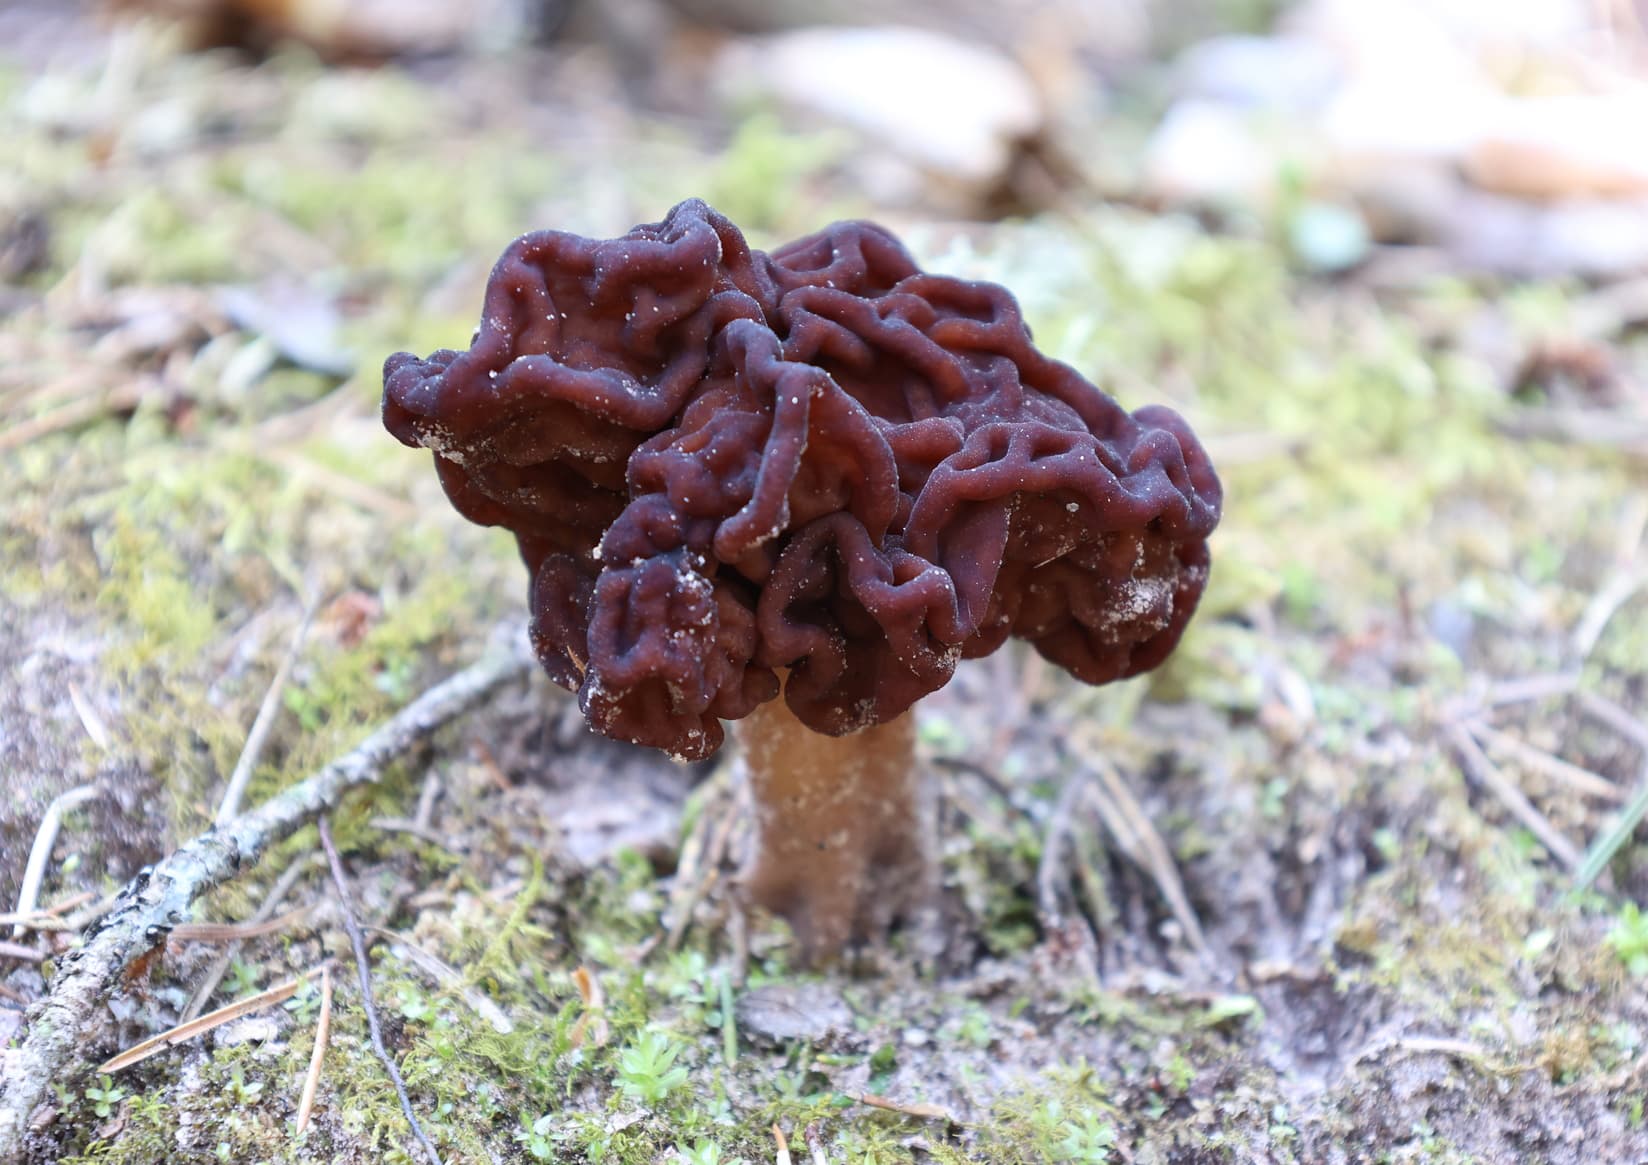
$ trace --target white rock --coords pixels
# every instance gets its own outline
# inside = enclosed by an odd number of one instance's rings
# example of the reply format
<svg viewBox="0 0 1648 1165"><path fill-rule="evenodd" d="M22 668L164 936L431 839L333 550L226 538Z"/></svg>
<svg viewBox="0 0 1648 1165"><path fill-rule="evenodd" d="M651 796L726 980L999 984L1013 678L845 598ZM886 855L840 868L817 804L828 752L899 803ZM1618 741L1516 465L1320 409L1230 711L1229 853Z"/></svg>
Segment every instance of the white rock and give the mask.
<svg viewBox="0 0 1648 1165"><path fill-rule="evenodd" d="M1312 38L1339 58L1347 72L1355 76L1410 79L1422 86L1441 78L1484 80L1484 59L1494 55L1549 51L1556 43L1580 39L1594 22L1587 0L1384 0L1309 0L1286 22L1290 32Z"/></svg>
<svg viewBox="0 0 1648 1165"><path fill-rule="evenodd" d="M806 113L854 128L922 167L962 181L986 182L1002 174L1010 161L1014 142L1034 135L1043 125L1043 108L1032 82L1013 60L987 47L916 28L879 26L851 28L810 28L734 44L721 72L742 88L750 88Z"/></svg>
<svg viewBox="0 0 1648 1165"><path fill-rule="evenodd" d="M1648 270L1648 198L1633 200L1577 200L1545 204L1472 191L1457 201L1443 242L1465 265L1520 276L1547 276L1573 274L1598 278L1618 277Z"/></svg>
<svg viewBox="0 0 1648 1165"><path fill-rule="evenodd" d="M1648 94L1599 94L1550 97L1506 98L1495 116L1468 146L1463 159L1466 174L1474 184L1486 190L1529 199L1630 198L1648 195Z"/></svg>
<svg viewBox="0 0 1648 1165"><path fill-rule="evenodd" d="M1341 81L1341 68L1334 56L1318 43L1303 37L1225 36L1197 42L1180 57L1176 65L1179 95L1232 105L1303 113L1317 110Z"/></svg>
<svg viewBox="0 0 1648 1165"><path fill-rule="evenodd" d="M1321 119L1322 134L1333 155L1349 170L1415 161L1457 162L1490 123L1498 117L1502 99L1489 90L1455 78L1397 77L1360 79L1345 86L1328 105Z"/></svg>
<svg viewBox="0 0 1648 1165"><path fill-rule="evenodd" d="M1278 172L1275 150L1258 135L1246 113L1216 102L1187 98L1174 104L1148 143L1143 166L1142 182L1145 194L1172 205L1264 201L1268 196Z"/></svg>

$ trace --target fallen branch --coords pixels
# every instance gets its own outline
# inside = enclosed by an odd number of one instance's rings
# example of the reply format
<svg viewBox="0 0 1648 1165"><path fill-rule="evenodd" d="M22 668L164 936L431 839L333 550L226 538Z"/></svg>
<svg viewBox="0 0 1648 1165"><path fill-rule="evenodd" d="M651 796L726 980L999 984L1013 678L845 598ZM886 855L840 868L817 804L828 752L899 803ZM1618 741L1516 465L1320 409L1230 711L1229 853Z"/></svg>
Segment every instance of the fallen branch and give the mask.
<svg viewBox="0 0 1648 1165"><path fill-rule="evenodd" d="M349 753L250 812L191 841L128 884L112 910L79 949L62 958L48 995L30 1008L28 1035L0 1064L0 1160L19 1160L28 1119L53 1083L69 1075L83 1031L96 1007L118 983L126 966L185 920L195 900L222 882L254 866L266 850L337 805L348 790L375 782L390 764L442 726L476 706L501 687L526 676L533 665L523 639L517 636L509 649L488 656L424 693Z"/></svg>

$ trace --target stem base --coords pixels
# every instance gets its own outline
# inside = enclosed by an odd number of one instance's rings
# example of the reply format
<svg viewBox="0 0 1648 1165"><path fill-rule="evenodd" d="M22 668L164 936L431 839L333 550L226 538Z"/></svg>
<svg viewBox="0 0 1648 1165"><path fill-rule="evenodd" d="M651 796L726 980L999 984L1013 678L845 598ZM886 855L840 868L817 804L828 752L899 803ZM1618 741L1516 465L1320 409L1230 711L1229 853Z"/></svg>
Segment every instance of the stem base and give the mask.
<svg viewBox="0 0 1648 1165"><path fill-rule="evenodd" d="M929 784L916 763L913 713L841 738L821 735L801 724L781 698L762 705L737 724L757 826L756 850L741 879L748 900L786 919L795 934L802 962L813 963L833 957L849 942L879 942L894 922L911 916L931 902L936 889L935 856L936 808Z"/></svg>

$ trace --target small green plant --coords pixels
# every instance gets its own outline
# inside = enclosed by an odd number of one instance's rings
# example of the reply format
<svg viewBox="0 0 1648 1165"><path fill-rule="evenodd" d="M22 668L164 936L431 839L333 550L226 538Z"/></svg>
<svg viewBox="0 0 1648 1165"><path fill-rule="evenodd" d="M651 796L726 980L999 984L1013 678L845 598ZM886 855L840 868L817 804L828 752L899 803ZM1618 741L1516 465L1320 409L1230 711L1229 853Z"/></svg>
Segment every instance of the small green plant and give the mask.
<svg viewBox="0 0 1648 1165"><path fill-rule="evenodd" d="M706 1140L698 1140L690 1150L679 1143L674 1146L674 1151L682 1165L730 1165L717 1144Z"/></svg>
<svg viewBox="0 0 1648 1165"><path fill-rule="evenodd" d="M890 1073L897 1065L897 1045L890 1043L886 1043L879 1046L871 1056L869 1063L872 1073L879 1077Z"/></svg>
<svg viewBox="0 0 1648 1165"><path fill-rule="evenodd" d="M1175 1051L1164 1072L1165 1079L1174 1092L1181 1094L1188 1092L1196 1077L1196 1069L1188 1057L1181 1051Z"/></svg>
<svg viewBox="0 0 1648 1165"><path fill-rule="evenodd" d="M976 1004L971 1004L963 1012L960 1020L955 1029L955 1035L958 1040L975 1049L982 1050L988 1048L993 1040L993 1033L990 1015L984 1008Z"/></svg>
<svg viewBox="0 0 1648 1165"><path fill-rule="evenodd" d="M411 1021L423 1024L436 1031L441 1031L451 1026L451 1019L443 1013L438 1001L428 996L415 985L402 984L397 987L398 1008L403 1017Z"/></svg>
<svg viewBox="0 0 1648 1165"><path fill-rule="evenodd" d="M682 1046L672 1043L664 1033L650 1031L642 1033L621 1055L618 1072L620 1089L626 1097L647 1105L657 1104L685 1082L688 1076L686 1068L674 1065Z"/></svg>
<svg viewBox="0 0 1648 1165"><path fill-rule="evenodd" d="M127 1092L114 1084L111 1076L106 1074L99 1077L98 1086L86 1088L85 1097L93 1103L94 1111L99 1118L110 1117Z"/></svg>
<svg viewBox="0 0 1648 1165"><path fill-rule="evenodd" d="M314 1023L318 1015L321 1001L320 989L313 979L304 979L299 982L295 995L282 1006L292 1015L295 1022L306 1026Z"/></svg>
<svg viewBox="0 0 1648 1165"><path fill-rule="evenodd" d="M1635 902L1627 902L1622 907L1614 925L1606 937L1607 942L1631 974L1635 976L1648 975L1648 916Z"/></svg>
<svg viewBox="0 0 1648 1165"><path fill-rule="evenodd" d="M555 1123L553 1114L545 1113L529 1123L523 1115L523 1129L515 1136L530 1157L539 1161L551 1161L556 1159L557 1153L552 1135Z"/></svg>
<svg viewBox="0 0 1648 1165"><path fill-rule="evenodd" d="M1272 1122L1269 1128L1269 1134L1273 1140L1283 1142L1296 1139L1298 1135L1297 1127L1290 1123L1288 1110L1285 1105L1278 1104L1273 1107L1271 1116Z"/></svg>
<svg viewBox="0 0 1648 1165"><path fill-rule="evenodd" d="M259 1099L264 1088L263 1081L246 1081L243 1067L239 1064L234 1064L230 1071L230 1078L225 1085L225 1092L239 1105L251 1105Z"/></svg>
<svg viewBox="0 0 1648 1165"><path fill-rule="evenodd" d="M1040 1105L1030 1116L1035 1143L1044 1160L1052 1165L1102 1165L1110 1160L1115 1141L1114 1127L1094 1114L1068 1115L1062 1102L1055 1097Z"/></svg>
<svg viewBox="0 0 1648 1165"><path fill-rule="evenodd" d="M255 994L259 989L260 970L254 965L235 958L231 963L226 979L226 992L232 998Z"/></svg>
<svg viewBox="0 0 1648 1165"><path fill-rule="evenodd" d="M1089 1113L1079 1119L1072 1118L1063 1123L1064 1137L1054 1145L1054 1160L1062 1162L1069 1162L1073 1165L1101 1165L1109 1160L1115 1141L1114 1127Z"/></svg>

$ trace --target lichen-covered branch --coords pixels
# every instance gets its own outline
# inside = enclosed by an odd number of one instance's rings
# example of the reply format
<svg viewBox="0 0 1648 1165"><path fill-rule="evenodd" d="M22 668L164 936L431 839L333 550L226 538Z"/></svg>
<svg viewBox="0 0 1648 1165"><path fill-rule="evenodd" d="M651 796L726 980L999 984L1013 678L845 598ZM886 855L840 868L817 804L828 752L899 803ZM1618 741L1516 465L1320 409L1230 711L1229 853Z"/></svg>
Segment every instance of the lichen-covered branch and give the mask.
<svg viewBox="0 0 1648 1165"><path fill-rule="evenodd" d="M172 928L186 920L192 904L207 891L255 864L267 849L337 805L350 789L376 781L390 764L445 724L473 708L502 687L523 677L534 664L526 645L516 637L507 649L500 649L430 689L370 735L358 747L257 808L194 839L134 879L121 894L117 904L77 950L64 957L47 996L29 1008L27 1035L19 1048L6 1053L0 1067L0 1161L20 1160L29 1117L73 1059L84 1026L133 960L163 941Z"/></svg>

